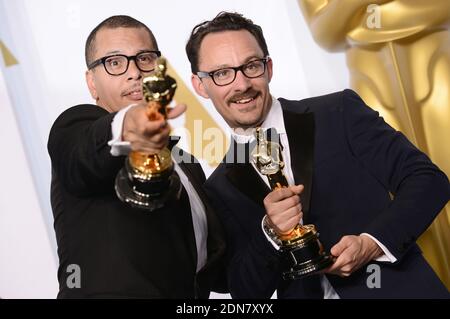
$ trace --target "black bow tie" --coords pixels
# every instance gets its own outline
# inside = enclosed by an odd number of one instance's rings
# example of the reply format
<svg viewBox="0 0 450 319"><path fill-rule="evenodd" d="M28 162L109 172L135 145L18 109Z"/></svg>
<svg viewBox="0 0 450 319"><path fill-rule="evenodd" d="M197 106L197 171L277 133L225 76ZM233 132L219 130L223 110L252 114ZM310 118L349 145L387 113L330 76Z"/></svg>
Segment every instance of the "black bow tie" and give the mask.
<svg viewBox="0 0 450 319"><path fill-rule="evenodd" d="M251 163L251 158L250 160L251 153L255 147L257 143L255 137L246 143L239 143L234 138L231 144L230 148L225 158L226 164L246 164ZM271 128L264 131L264 138L268 141L275 142L281 145L280 137L275 128Z"/></svg>

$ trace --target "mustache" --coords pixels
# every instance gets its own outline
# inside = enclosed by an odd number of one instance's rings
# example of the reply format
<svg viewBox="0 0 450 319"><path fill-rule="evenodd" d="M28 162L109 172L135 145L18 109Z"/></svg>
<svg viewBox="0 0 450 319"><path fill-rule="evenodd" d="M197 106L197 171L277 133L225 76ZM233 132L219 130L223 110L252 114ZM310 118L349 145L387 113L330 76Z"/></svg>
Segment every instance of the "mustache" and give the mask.
<svg viewBox="0 0 450 319"><path fill-rule="evenodd" d="M142 91L142 88L140 84L137 84L127 89L122 92L122 96L129 94L130 92L137 91Z"/></svg>
<svg viewBox="0 0 450 319"><path fill-rule="evenodd" d="M234 102L243 99L252 98L256 97L259 93L258 91L251 89L250 89L245 92L236 94L232 96L228 99L228 102Z"/></svg>

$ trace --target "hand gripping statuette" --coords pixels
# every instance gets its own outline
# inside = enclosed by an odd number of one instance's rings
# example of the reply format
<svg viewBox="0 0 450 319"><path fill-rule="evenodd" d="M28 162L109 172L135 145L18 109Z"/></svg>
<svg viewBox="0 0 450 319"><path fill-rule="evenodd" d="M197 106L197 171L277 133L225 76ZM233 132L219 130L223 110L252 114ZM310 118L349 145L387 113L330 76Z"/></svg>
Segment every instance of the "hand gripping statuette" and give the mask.
<svg viewBox="0 0 450 319"><path fill-rule="evenodd" d="M116 178L115 185L116 193L120 200L134 207L150 211L163 207L168 200L179 198L181 191L181 183L178 176L174 171L174 165L171 156L171 151L166 147L156 154L150 154L134 151L131 152L126 159L124 167L120 170ZM150 121L159 119L167 116L167 106L171 101L174 95L177 85L175 80L166 74L166 60L163 58L159 58L156 62L155 70L153 74L143 79L143 91L144 97L147 102L147 116Z"/></svg>
<svg viewBox="0 0 450 319"><path fill-rule="evenodd" d="M269 235L280 247L280 251L282 255L282 277L286 280L294 280L317 272L328 267L333 263L332 258L329 254L325 252L323 246L318 238L319 234L314 225L298 225L293 229L286 233L281 234L275 232L270 223L269 219L265 215L264 220L264 228ZM272 141L268 141L262 129L257 127L255 133L257 143L251 154L251 159L261 174L267 176L271 189L274 190L279 188L288 187L288 182L282 171L284 164L282 157L281 148L279 143ZM272 128L272 132L276 131Z"/></svg>

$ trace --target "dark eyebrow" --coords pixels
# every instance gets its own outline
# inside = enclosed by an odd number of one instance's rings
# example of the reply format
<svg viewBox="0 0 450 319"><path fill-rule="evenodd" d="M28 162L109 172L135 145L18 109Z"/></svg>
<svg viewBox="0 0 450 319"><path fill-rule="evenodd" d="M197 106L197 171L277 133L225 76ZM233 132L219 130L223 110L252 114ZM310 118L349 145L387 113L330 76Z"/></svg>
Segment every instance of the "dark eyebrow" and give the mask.
<svg viewBox="0 0 450 319"><path fill-rule="evenodd" d="M126 55L120 50L112 50L114 51L110 51L105 54L105 56L115 55L116 54L121 54ZM136 55L144 52L154 51L156 50L148 49L141 49L136 52Z"/></svg>
<svg viewBox="0 0 450 319"><path fill-rule="evenodd" d="M256 55L254 56L252 56L250 57L245 60L244 64L247 63L251 62L253 60L257 60L262 59L265 57L260 57Z"/></svg>
<svg viewBox="0 0 450 319"><path fill-rule="evenodd" d="M149 49L144 49L137 51L136 55L144 52L150 52L155 51L157 50Z"/></svg>
<svg viewBox="0 0 450 319"><path fill-rule="evenodd" d="M252 61L253 60L261 59L261 57L254 55L249 57L245 60L244 61L241 65L246 64ZM219 70L227 68L230 68L231 66L224 64L220 65L219 64L215 70Z"/></svg>
<svg viewBox="0 0 450 319"><path fill-rule="evenodd" d="M105 54L105 56L113 55L115 54L119 54L122 52L119 50L113 50L115 51L110 51Z"/></svg>

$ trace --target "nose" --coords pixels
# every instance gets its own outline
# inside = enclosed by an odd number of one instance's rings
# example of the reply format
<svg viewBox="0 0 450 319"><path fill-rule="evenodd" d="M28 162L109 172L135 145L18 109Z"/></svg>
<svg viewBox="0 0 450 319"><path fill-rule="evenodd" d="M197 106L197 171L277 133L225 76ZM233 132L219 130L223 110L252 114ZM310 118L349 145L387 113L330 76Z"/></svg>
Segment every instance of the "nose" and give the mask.
<svg viewBox="0 0 450 319"><path fill-rule="evenodd" d="M127 69L128 80L139 80L142 76L141 72L138 68L136 64L136 61L134 59L132 60L129 61L128 71Z"/></svg>
<svg viewBox="0 0 450 319"><path fill-rule="evenodd" d="M236 77L233 83L233 86L236 91L244 92L248 90L251 86L251 79L245 76L241 70L240 70L236 72Z"/></svg>

